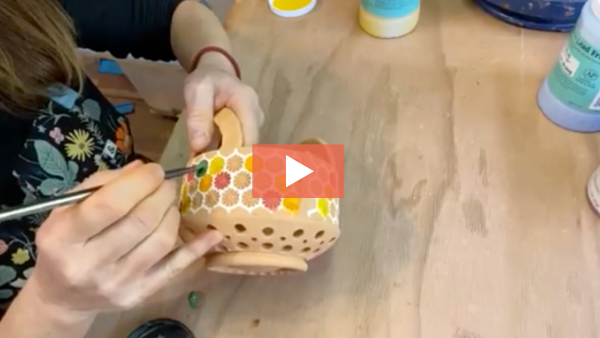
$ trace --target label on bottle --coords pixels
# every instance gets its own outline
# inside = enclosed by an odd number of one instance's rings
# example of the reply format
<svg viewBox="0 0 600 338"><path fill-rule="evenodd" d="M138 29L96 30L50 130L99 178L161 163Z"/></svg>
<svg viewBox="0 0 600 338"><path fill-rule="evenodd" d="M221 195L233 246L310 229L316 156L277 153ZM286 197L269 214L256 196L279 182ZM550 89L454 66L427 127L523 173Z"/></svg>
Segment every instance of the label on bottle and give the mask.
<svg viewBox="0 0 600 338"><path fill-rule="evenodd" d="M600 47L592 45L580 36L578 25L572 33L556 64L548 77L548 82L550 90L556 98L565 104L581 112L585 112L595 114L600 114Z"/></svg>
<svg viewBox="0 0 600 338"><path fill-rule="evenodd" d="M373 15L385 18L395 18L405 16L412 13L419 8L420 4L420 0L361 0L361 4L366 11Z"/></svg>

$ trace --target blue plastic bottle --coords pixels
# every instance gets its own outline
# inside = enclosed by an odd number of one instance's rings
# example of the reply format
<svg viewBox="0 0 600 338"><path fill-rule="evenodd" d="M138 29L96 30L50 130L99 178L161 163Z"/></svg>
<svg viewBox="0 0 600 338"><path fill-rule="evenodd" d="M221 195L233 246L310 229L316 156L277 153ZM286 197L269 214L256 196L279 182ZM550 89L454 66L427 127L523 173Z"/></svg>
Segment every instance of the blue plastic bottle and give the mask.
<svg viewBox="0 0 600 338"><path fill-rule="evenodd" d="M581 132L595 132L600 131L600 0L589 0L584 7L578 22L553 69L544 81L538 93L538 104L545 116L558 125L566 129Z"/></svg>

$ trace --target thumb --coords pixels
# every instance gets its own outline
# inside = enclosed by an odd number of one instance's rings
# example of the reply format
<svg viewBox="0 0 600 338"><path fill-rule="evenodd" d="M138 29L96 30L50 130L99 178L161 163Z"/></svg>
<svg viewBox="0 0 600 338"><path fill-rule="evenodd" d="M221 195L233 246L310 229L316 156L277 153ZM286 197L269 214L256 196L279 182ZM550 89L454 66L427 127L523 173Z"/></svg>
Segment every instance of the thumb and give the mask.
<svg viewBox="0 0 600 338"><path fill-rule="evenodd" d="M192 85L185 91L186 110L185 115L187 119L187 123L188 138L192 152L197 153L205 149L208 145L212 137L214 130L214 86L204 86Z"/></svg>

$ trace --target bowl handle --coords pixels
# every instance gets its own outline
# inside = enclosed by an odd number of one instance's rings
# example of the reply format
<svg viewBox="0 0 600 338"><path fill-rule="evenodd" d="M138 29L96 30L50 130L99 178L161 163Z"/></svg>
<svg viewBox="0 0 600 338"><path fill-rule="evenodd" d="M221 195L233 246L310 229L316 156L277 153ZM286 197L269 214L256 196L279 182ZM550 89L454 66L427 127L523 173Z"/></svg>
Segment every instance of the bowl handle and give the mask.
<svg viewBox="0 0 600 338"><path fill-rule="evenodd" d="M224 150L231 150L242 147L244 142L241 124L235 113L230 108L225 108L215 114L214 120L222 136L221 143L219 149Z"/></svg>
<svg viewBox="0 0 600 338"><path fill-rule="evenodd" d="M302 141L300 144L309 145L329 145L325 141L320 138L310 138ZM324 158L321 159L328 161L333 161L334 157L329 148L324 147L321 149L325 150Z"/></svg>
<svg viewBox="0 0 600 338"><path fill-rule="evenodd" d="M241 124L235 113L230 108L225 108L215 113L214 122L220 132L221 138L219 144L218 149L223 150L231 150L237 148L242 147L244 142ZM190 161L200 153L191 152L190 157ZM209 150L205 150L204 152L211 151Z"/></svg>
<svg viewBox="0 0 600 338"><path fill-rule="evenodd" d="M312 144L327 145L327 143L323 140L319 138L312 138L304 140L299 144Z"/></svg>

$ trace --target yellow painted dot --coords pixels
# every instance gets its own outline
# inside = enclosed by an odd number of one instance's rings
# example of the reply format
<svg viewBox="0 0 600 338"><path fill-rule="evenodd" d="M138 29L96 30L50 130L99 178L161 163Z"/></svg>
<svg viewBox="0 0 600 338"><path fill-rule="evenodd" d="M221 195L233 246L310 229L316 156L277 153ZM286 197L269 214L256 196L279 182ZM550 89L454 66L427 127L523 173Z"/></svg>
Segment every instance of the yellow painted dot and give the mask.
<svg viewBox="0 0 600 338"><path fill-rule="evenodd" d="M253 164L252 160L252 156L249 156L245 161L244 166L247 171L252 172L252 164Z"/></svg>
<svg viewBox="0 0 600 338"><path fill-rule="evenodd" d="M295 214L299 211L301 200L300 198L284 198L282 203L285 210L289 211L290 213Z"/></svg>
<svg viewBox="0 0 600 338"><path fill-rule="evenodd" d="M186 195L181 199L180 204L180 213L184 214L185 213L190 210L189 209L191 204L191 202L190 198Z"/></svg>
<svg viewBox="0 0 600 338"><path fill-rule="evenodd" d="M219 173L223 170L224 164L224 159L221 157L215 157L211 160L208 171L211 175L215 175Z"/></svg>
<svg viewBox="0 0 600 338"><path fill-rule="evenodd" d="M199 181L198 186L198 190L202 192L206 192L211 188L212 184L212 176L210 175L204 175Z"/></svg>
<svg viewBox="0 0 600 338"><path fill-rule="evenodd" d="M324 198L318 198L317 201L316 206L319 213L322 217L327 218L329 215L329 206L327 200Z"/></svg>
<svg viewBox="0 0 600 338"><path fill-rule="evenodd" d="M312 0L274 0L273 5L276 8L280 10L287 11L292 11L301 9L309 5L311 1Z"/></svg>
<svg viewBox="0 0 600 338"><path fill-rule="evenodd" d="M181 185L180 194L180 198L181 200L188 196L188 184L184 183Z"/></svg>

